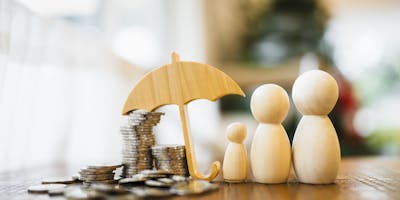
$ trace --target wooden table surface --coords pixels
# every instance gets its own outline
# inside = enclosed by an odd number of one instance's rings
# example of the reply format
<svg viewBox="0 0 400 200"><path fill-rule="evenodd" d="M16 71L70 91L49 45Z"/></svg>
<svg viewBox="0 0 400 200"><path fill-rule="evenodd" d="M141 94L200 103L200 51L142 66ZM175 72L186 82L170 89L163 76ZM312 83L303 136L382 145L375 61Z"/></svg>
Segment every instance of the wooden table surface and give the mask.
<svg viewBox="0 0 400 200"><path fill-rule="evenodd" d="M323 185L315 185L301 184L296 182L295 177L292 176L287 184L266 185L248 182L246 183L236 184L218 183L222 186L216 191L196 196L186 196L180 197L176 196L168 199L203 199L207 200L222 199L289 199L352 199L400 199L400 159L397 157L370 157L366 158L347 158L343 159L338 177L335 184ZM59 168L53 168L45 169L41 168L35 170L0 174L0 199L61 199L45 195L27 194L27 188L31 185L37 184L45 177L56 177L61 175L65 175L65 169Z"/></svg>

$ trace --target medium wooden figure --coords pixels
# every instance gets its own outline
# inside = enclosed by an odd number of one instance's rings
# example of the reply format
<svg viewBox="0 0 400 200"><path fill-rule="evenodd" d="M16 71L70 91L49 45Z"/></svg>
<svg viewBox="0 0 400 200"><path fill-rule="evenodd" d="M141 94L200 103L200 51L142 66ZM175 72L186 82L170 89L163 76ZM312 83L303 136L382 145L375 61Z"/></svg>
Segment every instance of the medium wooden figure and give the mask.
<svg viewBox="0 0 400 200"><path fill-rule="evenodd" d="M246 127L241 123L236 122L229 125L226 132L229 143L227 148L225 152L223 164L223 176L226 182L242 182L246 180L247 170L247 152L243 142L246 136Z"/></svg>
<svg viewBox="0 0 400 200"><path fill-rule="evenodd" d="M335 129L327 115L334 107L338 98L338 86L334 78L326 72L319 70L311 70L300 75L296 80L293 86L292 93L293 100L297 109L304 115L300 121L294 135L292 151L294 168L299 182L314 184L326 184L333 183L336 178L338 172L340 161L340 148L338 138Z"/></svg>
<svg viewBox="0 0 400 200"><path fill-rule="evenodd" d="M250 158L252 171L256 182L263 183L283 183L287 181L291 164L291 153L289 140L285 130L281 124L288 112L289 108L289 100L288 95L284 89L277 85L273 84L266 84L257 88L254 92L251 98L251 111L256 120L260 123L257 128L252 142Z"/></svg>

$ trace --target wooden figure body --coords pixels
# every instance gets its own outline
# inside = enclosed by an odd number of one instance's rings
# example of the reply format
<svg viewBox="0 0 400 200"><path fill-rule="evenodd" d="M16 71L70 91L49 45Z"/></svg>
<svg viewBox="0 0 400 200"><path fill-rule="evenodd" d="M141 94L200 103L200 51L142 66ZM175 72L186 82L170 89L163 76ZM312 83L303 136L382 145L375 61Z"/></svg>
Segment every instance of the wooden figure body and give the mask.
<svg viewBox="0 0 400 200"><path fill-rule="evenodd" d="M257 88L254 92L251 98L251 111L256 120L260 123L256 130L252 143L250 156L253 175L256 182L263 183L282 183L286 182L289 174L291 163L291 155L289 139L284 128L281 124L288 112L289 106L289 99L285 90L279 86L274 84L266 84Z"/></svg>
<svg viewBox="0 0 400 200"><path fill-rule="evenodd" d="M335 129L330 120L327 116L331 111L335 105L338 98L338 86L334 78L326 72L319 70L311 70L300 75L294 83L292 92L293 100L298 110L304 115L299 123L294 136L292 149L293 163L297 178L300 182L314 184L326 184L333 183L336 178L338 172L340 161L340 147Z"/></svg>
<svg viewBox="0 0 400 200"><path fill-rule="evenodd" d="M223 177L226 182L242 182L246 180L247 170L247 152L243 142L246 136L246 128L243 124L239 123L233 123L228 126L227 131L227 137L229 141L228 147L225 152L223 163Z"/></svg>

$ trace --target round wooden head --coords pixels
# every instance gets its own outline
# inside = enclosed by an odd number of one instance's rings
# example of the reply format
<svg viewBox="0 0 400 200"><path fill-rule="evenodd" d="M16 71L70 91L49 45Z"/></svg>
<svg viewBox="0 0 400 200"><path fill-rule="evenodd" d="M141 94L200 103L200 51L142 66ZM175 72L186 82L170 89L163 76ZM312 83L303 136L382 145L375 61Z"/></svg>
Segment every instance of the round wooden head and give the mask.
<svg viewBox="0 0 400 200"><path fill-rule="evenodd" d="M275 84L265 84L260 86L253 92L250 103L251 111L256 120L262 123L280 123L284 120L287 115L289 108L289 100L287 92L281 87Z"/></svg>
<svg viewBox="0 0 400 200"><path fill-rule="evenodd" d="M323 71L319 70L311 70L300 75L296 80L293 86L292 93L292 97L295 105L298 110L304 115L327 115L334 107L337 101L339 93L338 86L336 80L329 74Z"/></svg>
<svg viewBox="0 0 400 200"><path fill-rule="evenodd" d="M242 143L245 138L247 133L246 132L246 126L241 123L237 122L230 124L227 128L226 133L227 131L227 137L229 141L237 143Z"/></svg>

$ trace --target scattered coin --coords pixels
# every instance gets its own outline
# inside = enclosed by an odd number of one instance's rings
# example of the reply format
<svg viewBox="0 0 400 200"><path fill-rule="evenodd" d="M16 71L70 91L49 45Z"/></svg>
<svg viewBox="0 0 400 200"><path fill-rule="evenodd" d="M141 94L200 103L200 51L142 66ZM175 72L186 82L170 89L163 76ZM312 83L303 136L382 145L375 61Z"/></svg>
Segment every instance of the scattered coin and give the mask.
<svg viewBox="0 0 400 200"><path fill-rule="evenodd" d="M55 189L48 190L48 192L47 192L49 196L60 196L64 194L65 188L59 188Z"/></svg>
<svg viewBox="0 0 400 200"><path fill-rule="evenodd" d="M132 177L128 178L124 178L119 180L118 183L123 185L126 184L131 184L129 185L138 184L143 184L147 179L144 177Z"/></svg>
<svg viewBox="0 0 400 200"><path fill-rule="evenodd" d="M148 180L144 182L146 183L145 184L148 186L153 187L160 187L164 188L166 187L170 187L173 185L170 183L165 183L160 181L154 180Z"/></svg>
<svg viewBox="0 0 400 200"><path fill-rule="evenodd" d="M189 179L187 177L178 175L174 175L170 178L173 180L177 182L187 181Z"/></svg>
<svg viewBox="0 0 400 200"><path fill-rule="evenodd" d="M60 188L64 188L67 186L64 184L44 184L40 185L31 186L28 188L28 192L33 193L48 193L49 190L60 189Z"/></svg>
<svg viewBox="0 0 400 200"><path fill-rule="evenodd" d="M159 123L162 113L144 111L139 109L138 111L130 112L128 116L127 124L121 127L121 134L123 139L122 164L118 163L112 163L90 164L83 168L75 175L71 177L46 179L42 181L42 185L32 186L28 188L28 192L33 193L47 193L51 196L63 195L65 199L127 199L167 197L173 195L181 195L198 194L203 193L217 189L219 185L201 180L194 180L187 176L189 175L186 161L185 149L185 145L155 145L155 141L152 128ZM120 180L115 179L115 174L122 172Z"/></svg>
<svg viewBox="0 0 400 200"><path fill-rule="evenodd" d="M177 181L172 180L174 179L168 178L160 178L156 180L159 180L157 181L168 184L172 184L176 182Z"/></svg>
<svg viewBox="0 0 400 200"><path fill-rule="evenodd" d="M48 178L41 181L42 184L71 184L80 182L80 181L71 177L61 177L57 178Z"/></svg>

